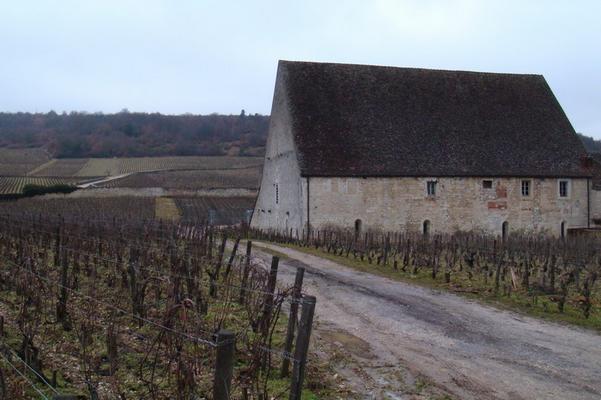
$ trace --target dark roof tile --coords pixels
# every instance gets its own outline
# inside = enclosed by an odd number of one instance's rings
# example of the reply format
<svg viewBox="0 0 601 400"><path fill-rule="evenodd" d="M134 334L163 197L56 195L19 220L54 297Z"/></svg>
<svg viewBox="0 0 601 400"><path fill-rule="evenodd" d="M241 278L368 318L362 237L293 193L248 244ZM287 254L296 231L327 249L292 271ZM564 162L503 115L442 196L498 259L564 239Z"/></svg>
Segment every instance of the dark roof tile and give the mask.
<svg viewBox="0 0 601 400"><path fill-rule="evenodd" d="M292 128L302 176L588 176L589 172L582 167L581 159L586 152L559 104L542 76L434 70L360 65L280 61L278 74L287 96L292 120Z"/></svg>

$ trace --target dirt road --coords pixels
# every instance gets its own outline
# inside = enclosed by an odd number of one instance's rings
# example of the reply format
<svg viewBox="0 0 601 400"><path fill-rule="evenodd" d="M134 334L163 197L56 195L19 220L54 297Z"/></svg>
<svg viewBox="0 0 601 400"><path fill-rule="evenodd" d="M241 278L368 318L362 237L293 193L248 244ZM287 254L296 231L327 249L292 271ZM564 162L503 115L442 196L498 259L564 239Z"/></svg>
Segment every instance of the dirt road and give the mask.
<svg viewBox="0 0 601 400"><path fill-rule="evenodd" d="M264 246L285 254L291 259L280 262L279 279L288 285L293 282L295 267L303 265L306 269L304 291L317 296L316 323L316 338L341 348L351 355L351 364L340 368L340 374L349 377L348 383L360 398L388 399L409 399L407 386L423 375L453 397L461 399L601 399L601 336L589 331L546 322L479 304L454 295L419 287L356 271L325 259L270 244L256 243L254 253L266 261L271 256L258 250L258 246Z"/></svg>

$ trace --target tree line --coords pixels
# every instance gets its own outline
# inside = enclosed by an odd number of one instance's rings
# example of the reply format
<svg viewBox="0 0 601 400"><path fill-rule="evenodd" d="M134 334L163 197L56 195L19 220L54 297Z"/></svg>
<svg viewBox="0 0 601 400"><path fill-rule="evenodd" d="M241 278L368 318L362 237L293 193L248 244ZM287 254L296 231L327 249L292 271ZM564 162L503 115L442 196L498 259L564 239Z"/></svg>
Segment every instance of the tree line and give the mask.
<svg viewBox="0 0 601 400"><path fill-rule="evenodd" d="M223 115L219 114L201 115L186 114L182 115L165 115L158 113L133 113L125 109L119 113L113 114L78 112L63 113L59 114L53 111L46 113L0 113L0 147L24 148L31 147L43 147L54 157L61 158L110 157L213 155L227 155L225 154L256 156L263 155L269 123L269 116L257 114L247 114L243 109L239 115ZM601 152L601 141L582 134L578 134L588 152Z"/></svg>
<svg viewBox="0 0 601 400"><path fill-rule="evenodd" d="M238 115L221 115L217 114L203 115L165 115L158 113L134 113L124 110L115 114L76 112L58 114L53 111L46 113L0 113L0 147L20 148L25 147L44 147L53 157L62 158L95 157L110 157L210 155L262 155L266 139L269 121L269 116L257 114L246 114L244 110Z"/></svg>

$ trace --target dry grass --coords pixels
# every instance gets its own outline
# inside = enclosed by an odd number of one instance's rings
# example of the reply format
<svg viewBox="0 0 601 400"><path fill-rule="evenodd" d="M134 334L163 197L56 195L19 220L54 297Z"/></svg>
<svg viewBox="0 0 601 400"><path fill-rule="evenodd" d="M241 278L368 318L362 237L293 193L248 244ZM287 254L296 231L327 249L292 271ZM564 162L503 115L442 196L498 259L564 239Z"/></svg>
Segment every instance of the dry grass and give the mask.
<svg viewBox="0 0 601 400"><path fill-rule="evenodd" d="M157 219L176 222L180 220L181 216L180 212L175 202L172 198L164 197L157 197L155 200L155 218Z"/></svg>

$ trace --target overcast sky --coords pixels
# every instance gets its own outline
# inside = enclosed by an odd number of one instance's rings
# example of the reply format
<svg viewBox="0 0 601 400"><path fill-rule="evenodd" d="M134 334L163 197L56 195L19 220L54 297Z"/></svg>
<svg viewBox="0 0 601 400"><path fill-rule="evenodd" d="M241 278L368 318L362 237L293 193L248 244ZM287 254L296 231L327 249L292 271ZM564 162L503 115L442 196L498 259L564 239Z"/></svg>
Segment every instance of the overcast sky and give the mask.
<svg viewBox="0 0 601 400"><path fill-rule="evenodd" d="M601 138L601 1L514 0L465 0L249 1L158 1L152 0L52 1L0 0L0 111L67 111L76 110L114 112L121 110L170 113L239 113L242 108L251 113L269 114L278 59L359 63L430 68L544 74L577 131Z"/></svg>

